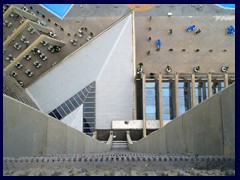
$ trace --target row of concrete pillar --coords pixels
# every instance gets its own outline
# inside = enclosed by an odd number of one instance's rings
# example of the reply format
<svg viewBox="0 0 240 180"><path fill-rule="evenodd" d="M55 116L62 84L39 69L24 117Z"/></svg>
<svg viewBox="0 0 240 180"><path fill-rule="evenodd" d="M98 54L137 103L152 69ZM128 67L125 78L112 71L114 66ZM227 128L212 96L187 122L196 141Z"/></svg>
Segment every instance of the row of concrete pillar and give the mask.
<svg viewBox="0 0 240 180"><path fill-rule="evenodd" d="M143 137L146 137L147 135L146 122L146 99L145 86L146 78L145 74L141 74L142 84L142 105L143 127ZM163 115L162 96L162 76L161 72L158 76L157 80L158 82L158 88L159 92L158 96L159 106L158 110L159 116L159 121L160 127L158 128L162 128L163 126ZM178 89L179 75L177 72L174 76L175 81L175 101L176 117L179 116L179 98ZM192 74L191 77L192 88L191 89L192 102L191 104L192 107L196 106L195 91L195 74ZM211 73L208 73L207 77L208 87L208 94L210 98L212 95L212 86L211 88L212 77ZM226 88L228 85L228 73L224 74L224 87Z"/></svg>

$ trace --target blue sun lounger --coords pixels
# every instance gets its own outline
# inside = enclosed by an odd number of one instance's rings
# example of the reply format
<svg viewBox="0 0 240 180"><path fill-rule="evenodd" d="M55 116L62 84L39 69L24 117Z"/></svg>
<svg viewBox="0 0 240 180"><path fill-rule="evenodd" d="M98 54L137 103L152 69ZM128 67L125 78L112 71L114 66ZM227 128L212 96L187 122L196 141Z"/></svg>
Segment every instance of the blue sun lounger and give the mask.
<svg viewBox="0 0 240 180"><path fill-rule="evenodd" d="M194 25L190 26L187 28L187 31L191 31L195 29L197 27Z"/></svg>
<svg viewBox="0 0 240 180"><path fill-rule="evenodd" d="M227 26L227 30L230 35L233 35L235 33L235 29L231 24L228 28Z"/></svg>
<svg viewBox="0 0 240 180"><path fill-rule="evenodd" d="M157 48L160 49L162 45L161 46L161 42L160 39L157 39Z"/></svg>

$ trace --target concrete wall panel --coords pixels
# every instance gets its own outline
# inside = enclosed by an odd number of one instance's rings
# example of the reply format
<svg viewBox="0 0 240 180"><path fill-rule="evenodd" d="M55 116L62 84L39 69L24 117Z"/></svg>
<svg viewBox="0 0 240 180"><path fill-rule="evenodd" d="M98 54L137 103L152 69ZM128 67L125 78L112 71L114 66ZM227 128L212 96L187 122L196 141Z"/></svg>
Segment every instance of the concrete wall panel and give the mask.
<svg viewBox="0 0 240 180"><path fill-rule="evenodd" d="M227 90L220 93L222 94L221 99L222 114L223 128L224 147L224 155L235 155L235 101L234 103L235 95L235 85L234 83L232 88L225 89Z"/></svg>
<svg viewBox="0 0 240 180"><path fill-rule="evenodd" d="M72 153L85 152L85 143L83 143L85 140L85 135L79 133L79 131L75 129L68 127L67 128L67 153Z"/></svg>
<svg viewBox="0 0 240 180"><path fill-rule="evenodd" d="M181 152L182 153L186 153L186 148L184 135L183 126L183 121L182 116L180 116L173 121L168 124L165 128L166 138L166 142L167 152L172 153L177 153Z"/></svg>
<svg viewBox="0 0 240 180"><path fill-rule="evenodd" d="M22 103L11 98L5 98L6 97L4 94L4 101L3 105L4 105L3 111L4 111L3 115L4 119L3 126L4 130L3 135L3 143L4 141L3 152L4 156L14 156L16 157L21 156L25 156L40 155L45 153L46 138L47 126L47 117L42 115L42 113L37 111L31 107L27 106Z"/></svg>
<svg viewBox="0 0 240 180"><path fill-rule="evenodd" d="M189 111L183 115L183 130L186 143L186 148L188 153L205 154L223 154L222 124L221 119L220 94L216 94L215 96L210 98Z"/></svg>
<svg viewBox="0 0 240 180"><path fill-rule="evenodd" d="M146 137L141 139L137 142L130 145L129 146L130 151L139 152L157 153L165 153L167 152L166 145L165 128L162 128L161 131L156 131L152 133Z"/></svg>
<svg viewBox="0 0 240 180"><path fill-rule="evenodd" d="M50 154L65 153L67 152L67 125L61 122L56 123L57 120L50 117L48 118L47 129L47 137L46 150L46 154Z"/></svg>
<svg viewBox="0 0 240 180"><path fill-rule="evenodd" d="M63 153L75 153L98 152L104 152L109 150L111 146L96 140L69 126L43 113L8 96L4 95L4 103L3 142L3 157L37 156L36 155L48 154Z"/></svg>

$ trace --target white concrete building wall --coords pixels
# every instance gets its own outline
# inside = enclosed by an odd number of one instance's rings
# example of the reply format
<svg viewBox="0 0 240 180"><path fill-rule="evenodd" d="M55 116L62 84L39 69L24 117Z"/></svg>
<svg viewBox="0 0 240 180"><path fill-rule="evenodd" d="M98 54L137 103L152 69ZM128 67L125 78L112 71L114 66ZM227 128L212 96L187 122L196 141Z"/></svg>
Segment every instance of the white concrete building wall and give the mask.
<svg viewBox="0 0 240 180"><path fill-rule="evenodd" d="M81 105L76 109L68 115L61 120L61 122L62 122L68 125L69 126L74 128L80 131L81 132L83 132L83 104Z"/></svg>
<svg viewBox="0 0 240 180"><path fill-rule="evenodd" d="M133 109L133 86L134 82L133 69L133 62L132 55L133 51L132 38L132 17L130 16L126 18L125 23L120 32L119 37L115 42L114 47L110 53L108 58L104 65L104 69L99 75L96 81L96 129L111 129L111 124L112 120L121 119L132 119Z"/></svg>
<svg viewBox="0 0 240 180"><path fill-rule="evenodd" d="M109 53L113 51L115 45L121 31L124 26L129 20L129 18L125 18L114 26L113 26L102 34L94 39L90 42L69 56L64 60L58 64L50 71L45 74L35 82L28 87L27 91L34 99L40 107L41 110L46 113L49 113L58 106L64 102L76 93L92 82L95 81L102 69L105 62L109 58ZM122 43L126 44L125 42Z"/></svg>

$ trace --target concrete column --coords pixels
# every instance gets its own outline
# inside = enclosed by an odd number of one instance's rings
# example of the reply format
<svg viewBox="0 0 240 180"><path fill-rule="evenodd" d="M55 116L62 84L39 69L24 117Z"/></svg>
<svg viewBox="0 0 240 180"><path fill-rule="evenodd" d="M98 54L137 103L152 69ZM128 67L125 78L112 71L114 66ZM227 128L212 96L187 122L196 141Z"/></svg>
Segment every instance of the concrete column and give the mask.
<svg viewBox="0 0 240 180"><path fill-rule="evenodd" d="M177 118L179 115L179 100L178 85L178 73L176 73L175 76L175 112L177 114L175 114Z"/></svg>
<svg viewBox="0 0 240 180"><path fill-rule="evenodd" d="M136 77L136 67L135 69L136 65L136 46L135 31L135 19L136 18L132 18L132 27L133 25L132 30L133 35L132 38L133 36L132 41L132 48L133 52L132 55L133 61L134 73L134 77ZM133 115L133 119L137 119L137 92L136 83L137 83L135 79L134 84L134 89L133 87L134 93L133 91L134 99L134 104ZM135 12L133 11L132 13L133 17L135 17Z"/></svg>
<svg viewBox="0 0 240 180"><path fill-rule="evenodd" d="M191 80L192 86L192 102L191 107L197 106L196 105L196 99L195 95L196 97L195 88L195 74L192 74Z"/></svg>
<svg viewBox="0 0 240 180"><path fill-rule="evenodd" d="M209 71L208 76L208 98L212 96L212 82L211 84L212 81L211 74Z"/></svg>
<svg viewBox="0 0 240 180"><path fill-rule="evenodd" d="M146 131L146 100L145 85L145 74L143 74L141 75L142 81L142 105L143 121L143 137L146 137L147 136Z"/></svg>
<svg viewBox="0 0 240 180"><path fill-rule="evenodd" d="M158 92L159 92L158 96L159 100L158 99L159 105L159 110L158 108L159 114L159 122L160 120L159 124L161 129L163 126L163 114L162 99L162 75L160 72L158 79Z"/></svg>
<svg viewBox="0 0 240 180"><path fill-rule="evenodd" d="M228 87L228 74L226 72L224 75L224 86L225 88Z"/></svg>

